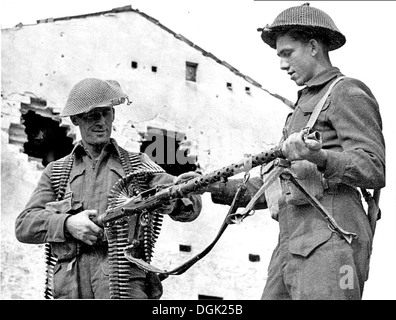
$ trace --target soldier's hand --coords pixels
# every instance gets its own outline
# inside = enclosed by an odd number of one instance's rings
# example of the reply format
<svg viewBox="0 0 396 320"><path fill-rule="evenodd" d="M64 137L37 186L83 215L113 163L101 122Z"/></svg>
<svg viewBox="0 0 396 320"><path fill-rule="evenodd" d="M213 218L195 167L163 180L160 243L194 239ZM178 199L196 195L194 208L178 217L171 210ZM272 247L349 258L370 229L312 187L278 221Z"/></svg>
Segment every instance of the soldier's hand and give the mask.
<svg viewBox="0 0 396 320"><path fill-rule="evenodd" d="M183 181L187 181L198 177L202 177L202 174L196 172L190 171L185 173L184 173L175 178L174 182L175 184L179 184L183 182ZM209 192L208 187L204 188L203 188L192 193L197 194L202 194L206 192Z"/></svg>
<svg viewBox="0 0 396 320"><path fill-rule="evenodd" d="M297 160L307 160L318 165L320 167L324 168L326 164L327 155L326 151L322 149L322 142L318 139L313 136L308 135L303 131L291 134L282 144L282 152L286 158L292 161Z"/></svg>
<svg viewBox="0 0 396 320"><path fill-rule="evenodd" d="M174 179L174 183L177 184L194 178L199 177L202 175L196 172L190 171L181 174Z"/></svg>
<svg viewBox="0 0 396 320"><path fill-rule="evenodd" d="M77 214L71 216L65 221L65 226L69 233L75 238L82 241L88 245L92 245L96 243L98 239L102 237L103 233L103 229L101 228L92 221L96 218L97 214L97 210L85 210Z"/></svg>
<svg viewBox="0 0 396 320"><path fill-rule="evenodd" d="M201 177L201 174L195 172L189 171L190 172L185 172L174 178L173 183L176 185L197 177ZM163 214L170 214L174 209L175 200L172 200L168 201L164 201L161 206L160 209Z"/></svg>

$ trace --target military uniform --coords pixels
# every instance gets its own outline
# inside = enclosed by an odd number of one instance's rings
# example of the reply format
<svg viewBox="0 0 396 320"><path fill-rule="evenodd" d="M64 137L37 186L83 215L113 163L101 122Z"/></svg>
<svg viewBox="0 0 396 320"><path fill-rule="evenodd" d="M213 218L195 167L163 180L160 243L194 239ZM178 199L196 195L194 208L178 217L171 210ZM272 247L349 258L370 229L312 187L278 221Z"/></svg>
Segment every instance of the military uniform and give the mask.
<svg viewBox="0 0 396 320"><path fill-rule="evenodd" d="M327 153L327 164L320 172L317 166L313 169L320 174L323 194L319 201L341 228L358 235L351 244L329 227L327 222L310 203L296 205L287 203L285 189L278 200L279 210L274 216L279 222L279 240L271 259L268 270L268 276L262 299L360 299L368 276L373 235L358 188L375 189L385 187L385 145L382 130L382 123L377 101L367 86L359 80L347 77L336 84L326 101L312 130L320 132L322 136L323 148ZM324 95L334 79L343 76L338 68L330 67L311 78L299 92L294 111L288 116L283 132L283 142L292 134L301 131L306 125L317 103ZM305 6L291 8L280 14L273 24L263 29L262 39L275 49L276 32L282 28L309 25L320 26L323 33L330 31L334 40L329 46L332 51L345 43L345 37L341 34L327 15L317 9ZM223 183L212 189L212 199L215 203L230 204L239 181L230 179L227 183ZM248 184L247 195L239 205L244 206L263 183L259 178L254 178ZM255 208L265 208L267 200L263 196Z"/></svg>
<svg viewBox="0 0 396 320"><path fill-rule="evenodd" d="M119 147L114 139L111 139L103 148L99 157L94 160L81 141L77 143L71 154L73 162L63 198L58 201L53 178L54 162L50 163L44 170L36 188L22 213L16 218L16 236L19 241L32 244L49 243L57 262L54 268L52 295L55 298L110 299L109 280L108 244L105 235L92 246L72 237L65 226L67 219L84 210L92 209L103 215L108 207L108 197L113 185L127 174L121 160L123 149ZM69 95L68 101L61 116L70 116L87 112L93 108L111 106L124 102L127 97L122 91L118 83L110 80L104 81L97 79L85 79L74 86ZM159 298L163 292L158 278L150 276L131 263L129 295L132 299ZM193 195L177 200L171 204L162 207L162 213L167 214L176 221L191 221L197 218L202 207L200 195ZM144 153L135 153L136 167L145 169L150 172L145 183L148 188L173 183L175 177L166 173Z"/></svg>

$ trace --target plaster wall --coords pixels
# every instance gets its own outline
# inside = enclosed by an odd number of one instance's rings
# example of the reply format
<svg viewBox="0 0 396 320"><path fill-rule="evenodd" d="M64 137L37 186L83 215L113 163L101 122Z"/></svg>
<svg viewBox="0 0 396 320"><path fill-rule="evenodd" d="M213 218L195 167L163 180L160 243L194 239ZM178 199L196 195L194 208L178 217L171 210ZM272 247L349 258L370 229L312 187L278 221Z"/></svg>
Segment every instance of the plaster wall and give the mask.
<svg viewBox="0 0 396 320"><path fill-rule="evenodd" d="M269 148L278 142L285 117L289 111L288 107L222 61L178 35L168 31L135 11L128 11L38 24L2 30L2 155L2 218L2 234L12 234L13 226L12 221L23 208L42 170L41 166L22 153L23 132L19 132L20 142L10 142L10 130L20 123L20 103L34 97L47 102L47 108L56 115L63 108L69 91L76 82L87 77L118 80L132 102L130 106L117 106L113 137L124 147L132 151L139 151L140 134L150 126L186 133L191 152L198 156L198 162L205 173L242 159L245 153L257 153ZM216 296L228 299L258 299L265 282L266 270L277 235L277 224L269 218L268 210L261 210L240 225L230 226L212 252L185 274L164 280L164 299L197 299L199 294ZM215 236L229 207L214 204L206 193L203 197L204 205L201 216L194 222L183 224L166 219L157 246L153 263L165 269L172 268L201 251ZM185 76L186 61L198 64L196 82L186 81ZM31 247L13 240L9 243L2 242L2 250ZM41 288L33 285L26 298L41 298ZM43 278L43 271L27 266L27 274L41 274L26 281L31 281ZM42 259L41 246L28 252L38 261ZM70 134L80 135L67 119L62 119L61 125L70 126ZM192 252L180 252L179 244L191 245ZM260 255L260 261L252 262L248 260L249 253ZM131 68L132 60L139 64L136 69ZM226 87L227 81L233 85L231 90ZM151 70L152 65L157 67L157 73ZM251 174L259 174L256 169Z"/></svg>

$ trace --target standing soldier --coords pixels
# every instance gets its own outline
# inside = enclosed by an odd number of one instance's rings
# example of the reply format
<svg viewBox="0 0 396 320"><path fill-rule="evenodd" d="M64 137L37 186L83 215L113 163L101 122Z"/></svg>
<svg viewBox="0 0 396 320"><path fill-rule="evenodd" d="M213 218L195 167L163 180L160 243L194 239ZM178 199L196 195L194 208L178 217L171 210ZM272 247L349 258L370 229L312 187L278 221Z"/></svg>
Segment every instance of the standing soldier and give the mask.
<svg viewBox="0 0 396 320"><path fill-rule="evenodd" d="M128 98L117 81L88 78L77 83L70 92L66 105L61 114L62 117L70 116L72 123L80 128L81 138L69 156L49 164L44 170L36 188L22 213L16 219L16 236L19 241L32 244L49 243L53 255L57 260L53 270L52 291L51 295L56 298L91 299L110 299L109 255L114 254L109 249L107 238L102 227L94 223L95 218L104 213L109 205L108 197L113 185L127 174L137 171L147 173L145 181L141 181L142 185L150 188L179 181L197 174L188 172L176 178L166 173L145 154L128 152L117 145L116 141L110 137L115 114L114 106L125 102ZM127 268L122 270L126 278L120 290L124 296L131 299L161 298L162 292L161 283L155 274L145 272L133 264L129 264ZM199 215L201 208L201 199L199 195L193 195L163 205L160 210L176 221L192 221ZM136 258L144 258L143 241L135 248ZM59 190L63 180L67 182L63 190ZM131 230L138 229L135 225L129 225ZM139 238L135 239L138 243L142 236L138 234ZM143 186L130 186L138 189Z"/></svg>
<svg viewBox="0 0 396 320"><path fill-rule="evenodd" d="M280 59L280 66L298 86L304 86L299 92L294 111L287 117L282 139L282 150L286 158L291 160L291 171L321 203L340 229L329 228L326 219L296 191L290 181L281 178L267 188L265 196L257 206L267 206L280 226L279 242L273 253L268 270L268 275L262 299L361 299L365 282L368 276L374 229L370 224L370 217L366 214L358 188L377 189L385 187L385 145L382 130L382 124L378 103L370 90L362 81L344 76L330 61L329 52L343 46L346 40L333 21L325 12L306 4L286 9L278 15L272 24L260 29L262 40L275 50ZM214 203L229 204L239 183L237 178L210 188ZM248 186L248 196L253 194L271 172L271 166L266 166L259 181L253 179ZM322 143L306 137L309 129L320 132ZM357 235L349 244L338 230L346 230Z"/></svg>

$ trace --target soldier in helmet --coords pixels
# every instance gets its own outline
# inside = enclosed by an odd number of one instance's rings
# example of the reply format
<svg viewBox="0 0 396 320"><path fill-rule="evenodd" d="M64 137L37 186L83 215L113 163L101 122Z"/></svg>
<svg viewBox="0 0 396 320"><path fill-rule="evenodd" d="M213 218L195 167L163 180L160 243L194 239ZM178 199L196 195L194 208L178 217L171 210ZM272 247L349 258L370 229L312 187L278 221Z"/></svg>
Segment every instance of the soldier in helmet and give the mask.
<svg viewBox="0 0 396 320"><path fill-rule="evenodd" d="M365 281L367 281L374 230L373 216L366 214L359 189L379 189L385 186L385 145L382 130L382 123L378 104L370 89L362 82L354 78L344 77L341 71L330 62L329 52L343 46L346 40L333 21L325 12L305 4L286 9L278 15L272 24L260 29L262 40L275 50L280 59L280 68L289 74L292 81L303 88L299 91L294 111L287 117L281 142L284 155L291 161L291 171L320 202L341 229L329 228L327 220L294 189L294 185L280 176L275 182L269 185L263 198L256 204L257 208L269 207L272 215L280 224L279 242L273 253L268 270L268 275L262 299L361 299ZM229 204L239 183L237 178L210 188L214 203ZM253 195L274 169L272 164L262 169L262 175L248 184L248 195ZM317 141L307 134L307 128L321 133L322 141ZM357 235L350 244L338 229ZM247 205L241 202L240 206Z"/></svg>
<svg viewBox="0 0 396 320"><path fill-rule="evenodd" d="M22 213L16 219L16 236L19 241L32 244L49 243L52 254L57 260L53 273L51 293L54 298L92 299L106 299L110 297L109 290L108 243L102 227L94 223L96 217L105 212L108 206L108 196L111 189L128 171L141 170L148 172L148 180L143 182L150 188L164 184L175 183L195 175L191 172L175 177L166 173L145 154L128 152L119 146L111 136L113 122L115 115L115 106L129 100L117 81L88 78L77 83L71 90L61 116L70 116L72 123L80 128L81 140L76 145L69 156L51 163L44 170L36 188ZM132 299L160 298L162 291L161 283L155 274L149 274L131 264L128 279L130 283L126 295ZM160 210L176 221L192 221L199 215L201 208L201 200L199 195L193 195L163 205ZM63 196L59 196L59 185L66 180L63 192Z"/></svg>

